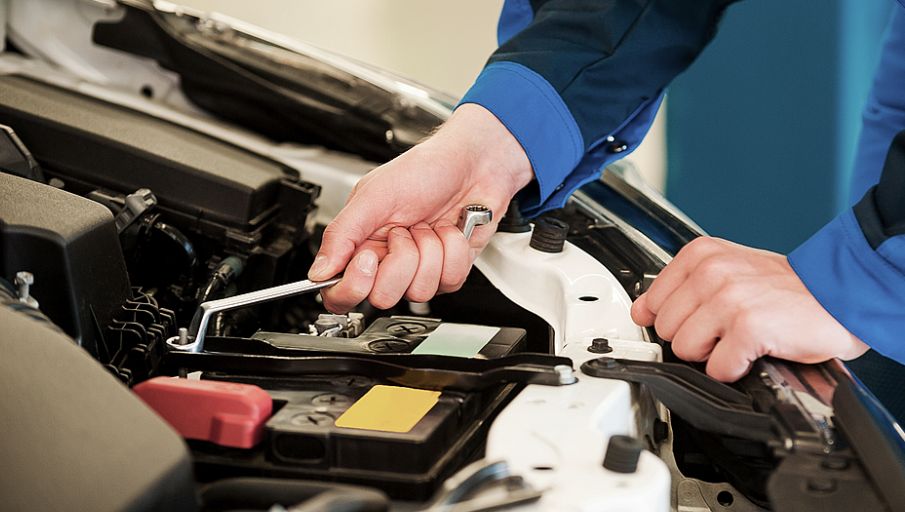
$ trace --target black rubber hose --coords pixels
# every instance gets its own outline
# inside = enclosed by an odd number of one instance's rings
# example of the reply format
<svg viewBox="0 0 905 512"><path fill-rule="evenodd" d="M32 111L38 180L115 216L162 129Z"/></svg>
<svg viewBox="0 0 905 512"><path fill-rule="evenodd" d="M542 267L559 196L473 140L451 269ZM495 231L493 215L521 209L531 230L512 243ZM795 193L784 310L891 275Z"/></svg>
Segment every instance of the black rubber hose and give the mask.
<svg viewBox="0 0 905 512"><path fill-rule="evenodd" d="M230 283L244 271L244 265L240 259L234 256L231 256L224 259L212 273L202 290L197 301L199 305L207 301L220 298L220 291L227 288Z"/></svg>
<svg viewBox="0 0 905 512"><path fill-rule="evenodd" d="M206 486L201 493L203 510L207 512L216 512L246 509L268 510L275 504L279 504L294 511L355 512L385 512L389 506L389 498L381 491L370 488L327 482L317 482L262 478L243 477L221 480Z"/></svg>

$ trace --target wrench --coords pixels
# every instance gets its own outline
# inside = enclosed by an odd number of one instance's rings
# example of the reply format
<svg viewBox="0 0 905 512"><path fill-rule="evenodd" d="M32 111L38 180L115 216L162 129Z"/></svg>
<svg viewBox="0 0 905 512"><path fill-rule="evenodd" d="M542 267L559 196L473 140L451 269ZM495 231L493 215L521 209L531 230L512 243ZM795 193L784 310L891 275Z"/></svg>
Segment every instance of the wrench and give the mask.
<svg viewBox="0 0 905 512"><path fill-rule="evenodd" d="M492 219L492 211L485 206L474 204L463 207L458 220L457 227L461 230L467 240L469 240L473 230L477 226L489 224Z"/></svg>
<svg viewBox="0 0 905 512"><path fill-rule="evenodd" d="M167 345L169 349L187 352L203 352L204 339L211 317L215 314L243 307L312 292L337 284L343 276L339 275L329 280L316 282L308 280L304 280L202 303L196 312L190 325L187 330L179 329L179 335L167 339ZM487 224L491 221L492 215L490 208L480 205L470 205L465 207L460 215L458 226L468 240L475 226Z"/></svg>

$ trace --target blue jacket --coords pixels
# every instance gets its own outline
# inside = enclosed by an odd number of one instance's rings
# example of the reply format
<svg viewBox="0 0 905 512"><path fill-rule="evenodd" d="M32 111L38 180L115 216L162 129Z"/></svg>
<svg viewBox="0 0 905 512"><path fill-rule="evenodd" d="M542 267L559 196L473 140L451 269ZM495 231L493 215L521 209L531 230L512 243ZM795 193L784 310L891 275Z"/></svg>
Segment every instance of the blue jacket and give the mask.
<svg viewBox="0 0 905 512"><path fill-rule="evenodd" d="M506 0L498 28L499 47L462 102L480 104L496 115L521 144L533 166L536 181L519 194L527 216L562 206L568 196L583 184L598 178L603 167L633 151L647 132L670 80L688 67L713 37L722 14L732 0ZM864 123L852 185L853 194L864 197L789 255L790 264L819 302L851 332L882 354L905 364L905 343L899 342L905 332L905 134L895 135L905 129L905 9L897 9L863 115Z"/></svg>

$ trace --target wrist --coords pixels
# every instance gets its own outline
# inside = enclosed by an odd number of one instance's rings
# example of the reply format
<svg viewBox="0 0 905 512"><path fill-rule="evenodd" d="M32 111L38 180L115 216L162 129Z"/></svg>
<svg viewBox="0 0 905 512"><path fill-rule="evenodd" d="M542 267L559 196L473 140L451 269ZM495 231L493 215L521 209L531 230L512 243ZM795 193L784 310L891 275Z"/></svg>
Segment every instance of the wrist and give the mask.
<svg viewBox="0 0 905 512"><path fill-rule="evenodd" d="M515 137L498 118L485 108L476 104L467 103L459 106L435 138L456 138L460 144L456 144L452 147L464 148L464 154L457 155L468 159L469 167L481 175L476 178L492 176L494 180L505 180L511 196L529 184L534 178L533 168L524 149Z"/></svg>

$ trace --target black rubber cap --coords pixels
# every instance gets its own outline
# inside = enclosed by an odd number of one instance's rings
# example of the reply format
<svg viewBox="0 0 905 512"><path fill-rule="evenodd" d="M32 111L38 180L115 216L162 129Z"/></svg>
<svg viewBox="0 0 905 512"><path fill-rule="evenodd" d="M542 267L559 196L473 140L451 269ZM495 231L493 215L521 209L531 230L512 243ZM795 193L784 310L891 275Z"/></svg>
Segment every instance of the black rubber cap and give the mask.
<svg viewBox="0 0 905 512"><path fill-rule="evenodd" d="M522 214L519 208L519 204L517 199L512 199L509 204L507 211L504 216L500 221L497 228L497 232L520 233L531 231L530 225Z"/></svg>
<svg viewBox="0 0 905 512"><path fill-rule="evenodd" d="M554 218L546 217L540 217L535 220L535 227L529 245L530 247L542 252L553 253L557 253L562 252L566 236L569 230L569 226L564 222Z"/></svg>
<svg viewBox="0 0 905 512"><path fill-rule="evenodd" d="M628 436L616 435L610 438L603 463L603 467L609 470L620 473L633 473L637 470L637 465L643 446L641 442L634 438Z"/></svg>

